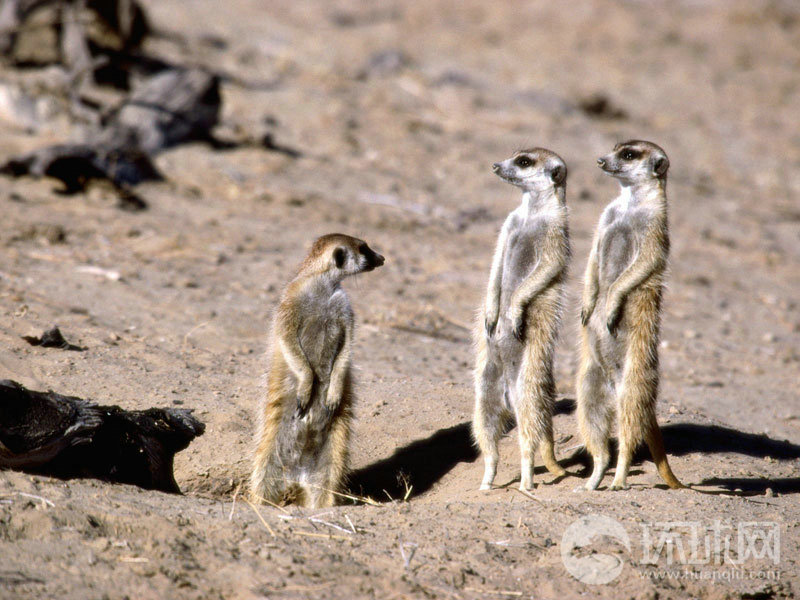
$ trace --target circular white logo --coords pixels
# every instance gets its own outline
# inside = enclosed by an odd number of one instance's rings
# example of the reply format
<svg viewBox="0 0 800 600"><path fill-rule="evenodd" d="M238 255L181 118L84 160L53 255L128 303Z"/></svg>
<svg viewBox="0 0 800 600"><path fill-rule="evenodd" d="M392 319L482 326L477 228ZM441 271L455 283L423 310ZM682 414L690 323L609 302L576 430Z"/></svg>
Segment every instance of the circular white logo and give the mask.
<svg viewBox="0 0 800 600"><path fill-rule="evenodd" d="M621 573L623 566L623 562L620 557L614 555L597 553L586 554L580 550L585 548L598 538L605 537L620 543L630 552L630 539L623 526L613 518L599 515L588 515L576 520L563 533L560 550L563 563L567 571L578 580L587 584L606 584L614 580Z"/></svg>

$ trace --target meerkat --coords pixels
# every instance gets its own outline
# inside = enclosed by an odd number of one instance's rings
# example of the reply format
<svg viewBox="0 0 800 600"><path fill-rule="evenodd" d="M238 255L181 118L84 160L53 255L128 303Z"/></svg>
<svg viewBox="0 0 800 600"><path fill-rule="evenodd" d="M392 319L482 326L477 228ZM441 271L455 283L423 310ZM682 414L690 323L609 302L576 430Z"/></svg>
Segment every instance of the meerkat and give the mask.
<svg viewBox="0 0 800 600"><path fill-rule="evenodd" d="M354 323L354 316L348 297L340 285L344 278L372 270L384 264L384 257L374 251L362 240L342 234L328 234L316 240L296 276L285 289L273 321L270 365L267 376L267 390L259 408L259 421L250 487L252 500L282 503L290 500L309 507L333 506L347 471L353 400L350 361Z"/></svg>
<svg viewBox="0 0 800 600"><path fill-rule="evenodd" d="M555 398L553 371L554 350L560 323L563 289L570 257L566 188L567 166L561 158L549 150L535 148L518 152L509 159L493 165L493 171L503 180L523 190L522 202L505 220L498 238L490 272L486 299L474 331L476 350L475 387L476 396L472 433L484 457L485 472L479 489L490 490L496 474L498 458L498 442L511 418L515 417L518 430L521 458L520 490L533 488L533 456L538 446L546 468L554 475L563 476L565 472L554 456L552 416Z"/></svg>
<svg viewBox="0 0 800 600"><path fill-rule="evenodd" d="M580 432L593 461L593 471L584 489L596 490L610 461L608 445L612 417L616 413L619 450L612 490L627 489L626 479L634 452L641 441L646 440L661 477L671 489L684 487L670 469L656 417L656 405L659 381L658 351L662 294L669 249L666 185L669 160L663 149L650 142L632 140L615 146L612 152L598 159L598 166L620 183L621 193L602 213L593 241L586 271L581 316L582 345L577 384L577 410Z"/></svg>

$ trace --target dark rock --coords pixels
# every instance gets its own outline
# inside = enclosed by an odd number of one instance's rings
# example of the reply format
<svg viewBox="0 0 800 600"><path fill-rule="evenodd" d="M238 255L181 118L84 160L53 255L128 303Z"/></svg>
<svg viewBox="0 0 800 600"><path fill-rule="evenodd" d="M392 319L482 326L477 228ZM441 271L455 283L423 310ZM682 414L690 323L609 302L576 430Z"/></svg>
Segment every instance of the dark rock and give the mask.
<svg viewBox="0 0 800 600"><path fill-rule="evenodd" d="M582 100L578 104L579 108L587 115L593 118L604 119L626 119L628 116L626 111L613 105L610 99L605 94L595 94Z"/></svg>
<svg viewBox="0 0 800 600"><path fill-rule="evenodd" d="M83 351L85 348L72 344L66 341L58 327L54 327L44 332L40 337L32 336L21 336L25 341L34 346L48 347L74 351Z"/></svg>
<svg viewBox="0 0 800 600"><path fill-rule="evenodd" d="M356 77L359 80L365 80L374 77L383 77L394 74L398 72L410 64L410 59L402 50L394 49L388 49L373 53L368 59L366 63L358 73Z"/></svg>

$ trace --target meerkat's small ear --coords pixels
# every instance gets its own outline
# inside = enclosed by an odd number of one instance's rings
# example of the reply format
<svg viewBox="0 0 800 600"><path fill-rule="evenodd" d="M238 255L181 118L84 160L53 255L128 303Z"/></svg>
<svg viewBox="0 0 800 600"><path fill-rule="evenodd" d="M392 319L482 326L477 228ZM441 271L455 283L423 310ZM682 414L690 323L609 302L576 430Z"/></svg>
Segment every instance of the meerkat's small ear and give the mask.
<svg viewBox="0 0 800 600"><path fill-rule="evenodd" d="M561 184L566 178L566 167L561 165L557 165L552 168L550 174L552 179L555 184Z"/></svg>
<svg viewBox="0 0 800 600"><path fill-rule="evenodd" d="M669 161L666 156L660 155L662 156L657 156L653 162L653 171L656 176L660 177L664 175L667 171L669 167Z"/></svg>
<svg viewBox="0 0 800 600"><path fill-rule="evenodd" d="M345 249L341 247L338 247L334 250L333 255L334 261L337 268L343 268L346 258L346 253Z"/></svg>

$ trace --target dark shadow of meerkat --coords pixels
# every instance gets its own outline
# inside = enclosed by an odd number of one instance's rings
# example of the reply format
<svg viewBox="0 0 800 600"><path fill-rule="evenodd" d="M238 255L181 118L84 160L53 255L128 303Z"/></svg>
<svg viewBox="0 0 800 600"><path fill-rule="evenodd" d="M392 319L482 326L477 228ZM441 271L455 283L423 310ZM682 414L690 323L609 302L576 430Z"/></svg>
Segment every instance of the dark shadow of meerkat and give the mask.
<svg viewBox="0 0 800 600"><path fill-rule="evenodd" d="M249 490L254 500L275 503L293 501L305 506L320 507L333 505L344 481L347 469L353 398L350 359L353 336L354 316L348 297L340 285L345 277L372 270L384 264L384 258L372 250L364 241L341 234L330 234L316 240L296 276L285 289L273 323L270 366L267 377L267 390L260 407L256 449Z"/></svg>
<svg viewBox="0 0 800 600"><path fill-rule="evenodd" d="M646 440L661 477L672 488L684 487L672 472L665 453L662 435L656 420L656 405L659 381L658 351L663 283L669 252L666 187L666 178L669 162L664 150L652 143L634 140L617 145L612 152L598 160L599 168L620 182L621 194L605 208L595 234L586 271L581 317L582 343L577 385L577 411L580 431L594 464L592 473L584 488L591 491L597 488L610 462L608 444L612 420L616 414L619 447L617 465L611 489L624 489L632 458L639 443Z"/></svg>
<svg viewBox="0 0 800 600"><path fill-rule="evenodd" d="M514 415L518 427L521 456L521 489L531 489L533 485L533 455L538 446L547 470L558 476L565 475L554 456L552 419L555 391L553 360L561 313L563 288L570 255L565 193L567 170L563 160L548 150L537 148L519 152L509 159L494 165L494 170L501 178L523 190L522 204L507 217L500 233L492 263L486 300L474 333L477 353L475 375L476 401L472 432L484 456L485 468L481 489L490 489L496 473L499 441L509 417Z"/></svg>

